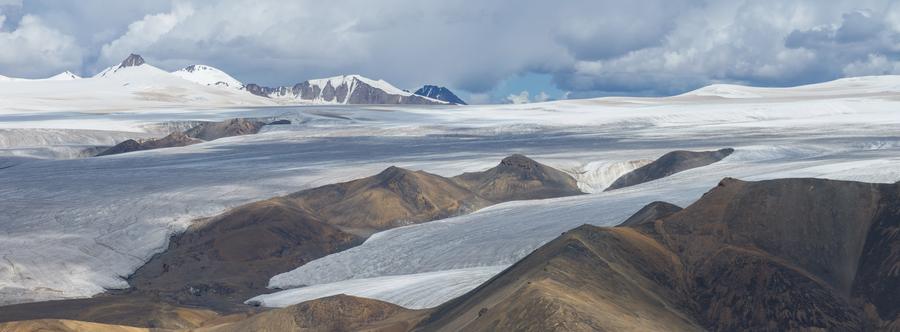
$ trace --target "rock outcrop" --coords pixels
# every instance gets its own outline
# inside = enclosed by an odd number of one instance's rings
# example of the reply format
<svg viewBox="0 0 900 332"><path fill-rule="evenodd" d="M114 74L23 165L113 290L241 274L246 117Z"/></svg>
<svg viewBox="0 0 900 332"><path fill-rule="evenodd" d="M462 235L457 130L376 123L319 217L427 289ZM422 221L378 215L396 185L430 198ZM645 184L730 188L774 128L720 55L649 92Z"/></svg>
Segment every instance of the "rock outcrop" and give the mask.
<svg viewBox="0 0 900 332"><path fill-rule="evenodd" d="M140 55L131 53L126 59L125 59L121 62L118 68L122 68L138 66L143 65L145 62L143 58Z"/></svg>
<svg viewBox="0 0 900 332"><path fill-rule="evenodd" d="M267 123L258 120L250 119L237 118L218 122L207 122L201 123L183 132L175 132L159 139L152 139L138 140L130 139L122 142L96 155L101 156L125 153L136 151L185 146L226 137L255 134L259 132ZM290 124L290 120L278 120L269 124Z"/></svg>
<svg viewBox="0 0 900 332"><path fill-rule="evenodd" d="M451 104L462 105L467 105L462 99L457 96L451 91L445 87L441 87L433 85L425 85L414 92L414 94L430 98L447 102Z"/></svg>
<svg viewBox="0 0 900 332"><path fill-rule="evenodd" d="M680 172L694 168L705 166L720 161L735 151L731 148L726 148L715 151L705 151L701 152L685 151L675 151L667 153L650 163L623 175L614 181L605 191L627 187L658 179Z"/></svg>
<svg viewBox="0 0 900 332"><path fill-rule="evenodd" d="M179 132L174 132L162 138L156 139L145 139L139 140L129 139L122 142L99 153L95 156L104 156L139 151L173 147L180 147L200 143L201 141Z"/></svg>
<svg viewBox="0 0 900 332"><path fill-rule="evenodd" d="M237 118L218 122L211 122L203 123L184 132L187 136L203 140L208 141L226 137L255 134L267 123L261 121L250 119Z"/></svg>

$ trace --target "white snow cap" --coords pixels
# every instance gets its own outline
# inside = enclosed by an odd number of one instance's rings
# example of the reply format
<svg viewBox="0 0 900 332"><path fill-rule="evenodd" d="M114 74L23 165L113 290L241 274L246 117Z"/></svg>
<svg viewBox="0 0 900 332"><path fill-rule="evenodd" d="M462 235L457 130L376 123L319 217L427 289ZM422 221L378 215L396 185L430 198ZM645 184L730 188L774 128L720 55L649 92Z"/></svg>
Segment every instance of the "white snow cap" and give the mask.
<svg viewBox="0 0 900 332"><path fill-rule="evenodd" d="M171 73L184 79L203 85L237 89L241 89L244 85L244 84L220 69L207 65L198 64L194 65L191 65Z"/></svg>

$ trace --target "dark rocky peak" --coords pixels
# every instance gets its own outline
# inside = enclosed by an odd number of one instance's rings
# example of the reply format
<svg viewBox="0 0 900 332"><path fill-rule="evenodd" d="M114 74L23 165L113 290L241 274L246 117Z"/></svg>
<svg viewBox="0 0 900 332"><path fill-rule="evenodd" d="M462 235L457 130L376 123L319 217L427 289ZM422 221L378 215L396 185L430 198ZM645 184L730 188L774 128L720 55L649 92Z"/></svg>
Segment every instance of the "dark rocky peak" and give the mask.
<svg viewBox="0 0 900 332"><path fill-rule="evenodd" d="M498 168L503 168L524 169L526 170L535 169L539 167L538 163L532 159L520 154L514 154L501 160L500 165L499 163Z"/></svg>
<svg viewBox="0 0 900 332"><path fill-rule="evenodd" d="M249 83L244 86L244 89L252 94L264 97L269 97L269 93L270 94L276 91L277 89L259 85L254 83Z"/></svg>
<svg viewBox="0 0 900 332"><path fill-rule="evenodd" d="M119 67L119 68L132 67L139 66L145 63L144 59L139 55L135 54L130 54L127 58L122 61Z"/></svg>
<svg viewBox="0 0 900 332"><path fill-rule="evenodd" d="M408 175L414 172L413 171L402 168L395 166L390 166L375 176L376 180L381 183L391 183L395 182L400 181Z"/></svg>
<svg viewBox="0 0 900 332"><path fill-rule="evenodd" d="M519 154L515 154L503 159L499 165L482 172L471 172L462 174L453 178L457 183L473 191L480 196L495 202L526 199L537 199L575 195L583 193L577 188L577 182L568 174L537 162L525 156Z"/></svg>
<svg viewBox="0 0 900 332"><path fill-rule="evenodd" d="M414 94L426 97L443 101L454 104L461 105L467 105L462 99L457 96L451 91L445 87L438 86L434 85L424 85L424 86L415 91Z"/></svg>
<svg viewBox="0 0 900 332"><path fill-rule="evenodd" d="M496 176L515 176L522 180L540 180L562 174L562 172L547 166L541 164L532 159L520 154L515 154L502 159L499 165L490 170Z"/></svg>
<svg viewBox="0 0 900 332"><path fill-rule="evenodd" d="M720 161L734 152L734 148L725 148L713 151L699 151L701 152L679 150L669 152L650 163L623 175L614 181L605 191L627 187L651 181L669 176L676 173L695 168L706 166Z"/></svg>

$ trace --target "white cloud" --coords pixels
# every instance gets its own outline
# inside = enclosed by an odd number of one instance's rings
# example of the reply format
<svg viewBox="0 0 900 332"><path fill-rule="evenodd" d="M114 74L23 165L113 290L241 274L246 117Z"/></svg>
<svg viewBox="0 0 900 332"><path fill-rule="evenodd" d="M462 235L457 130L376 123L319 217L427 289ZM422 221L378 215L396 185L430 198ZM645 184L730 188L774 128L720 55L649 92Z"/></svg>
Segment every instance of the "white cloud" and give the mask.
<svg viewBox="0 0 900 332"><path fill-rule="evenodd" d="M152 48L157 41L172 30L177 24L193 14L193 9L191 5L187 3L177 3L171 12L167 13L162 13L144 16L141 20L129 24L127 31L121 36L103 46L100 53L100 58L108 63L114 62L123 59L130 53L139 53Z"/></svg>
<svg viewBox="0 0 900 332"><path fill-rule="evenodd" d="M511 94L506 97L506 101L513 104L522 104L529 103L530 101L529 92L527 91L522 91L518 94Z"/></svg>
<svg viewBox="0 0 900 332"><path fill-rule="evenodd" d="M847 76L856 76L879 75L896 74L900 73L900 61L891 61L885 55L870 54L866 60L858 61L846 65L843 69L843 73Z"/></svg>
<svg viewBox="0 0 900 332"><path fill-rule="evenodd" d="M523 90L518 94L512 94L508 95L505 99L506 102L514 104L522 104L534 102L542 102L550 100L550 95L543 91L542 91L537 94L532 98L528 91Z"/></svg>
<svg viewBox="0 0 900 332"><path fill-rule="evenodd" d="M95 71L115 63L131 52L139 52L156 65L171 69L194 63L205 63L223 68L241 80L265 84L288 84L310 78L347 73L358 73L406 87L433 83L478 94L489 92L504 80L530 73L552 75L559 91L571 91L573 97L607 94L673 94L718 81L760 85L790 85L837 78L878 69L861 67L870 62L870 54L890 64L900 59L900 2L889 0L831 0L826 7L819 0L767 1L642 0L628 3L612 0L593 0L550 2L537 0L424 2L411 0L384 0L377 7L364 0L329 2L312 0L280 1L223 0L215 1L186 0L170 3L155 1L118 3L98 0L79 0L76 4L56 3L41 10L39 2L28 6L35 18L47 13L44 23L75 36L86 51L87 66ZM0 64L0 72L11 70L12 66Z"/></svg>
<svg viewBox="0 0 900 332"><path fill-rule="evenodd" d="M11 31L0 31L0 74L7 76L40 77L51 75L62 71L79 67L81 62L81 51L72 37L52 28L47 27L40 18L30 15L26 15L21 18L17 27ZM6 16L0 15L0 22L6 21Z"/></svg>

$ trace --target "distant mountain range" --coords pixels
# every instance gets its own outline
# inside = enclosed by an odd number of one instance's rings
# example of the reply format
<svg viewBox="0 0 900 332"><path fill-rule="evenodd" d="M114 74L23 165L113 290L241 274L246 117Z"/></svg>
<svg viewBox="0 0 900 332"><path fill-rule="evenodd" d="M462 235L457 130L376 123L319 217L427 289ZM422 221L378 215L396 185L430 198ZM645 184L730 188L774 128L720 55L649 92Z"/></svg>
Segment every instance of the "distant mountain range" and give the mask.
<svg viewBox="0 0 900 332"><path fill-rule="evenodd" d="M399 89L384 80L374 80L358 75L342 75L328 78L309 80L294 85L274 88L266 87L248 83L244 88L253 94L278 100L294 101L304 103L331 104L451 104L446 101L419 95Z"/></svg>
<svg viewBox="0 0 900 332"><path fill-rule="evenodd" d="M206 86L220 88L243 95L236 101L229 101L213 98L223 103L250 104L294 104L399 104L444 105L452 104L465 105L465 103L446 88L427 85L414 93L398 88L383 80L376 80L357 75L344 75L327 78L307 80L292 86L268 87L255 84L245 84L223 71L214 67L200 64L192 65L170 73L148 64L140 55L132 54L118 64L107 68L87 79L96 80L127 77L127 81L118 86L105 86L108 84L84 84L87 93L108 93L107 89L115 89L125 87L126 92L142 102L155 101L171 103L181 100L186 104L212 99L203 97L209 90L194 92L190 84L181 84L183 80ZM25 79L0 76L0 82L39 82L69 80L74 81L83 78L67 71L45 79ZM138 84L147 88L140 91L133 91L128 86ZM254 97L263 97L269 100L253 102ZM58 89L45 89L41 87L33 87L40 90L60 91ZM148 92L151 88L158 91ZM79 90L73 86L71 90Z"/></svg>

